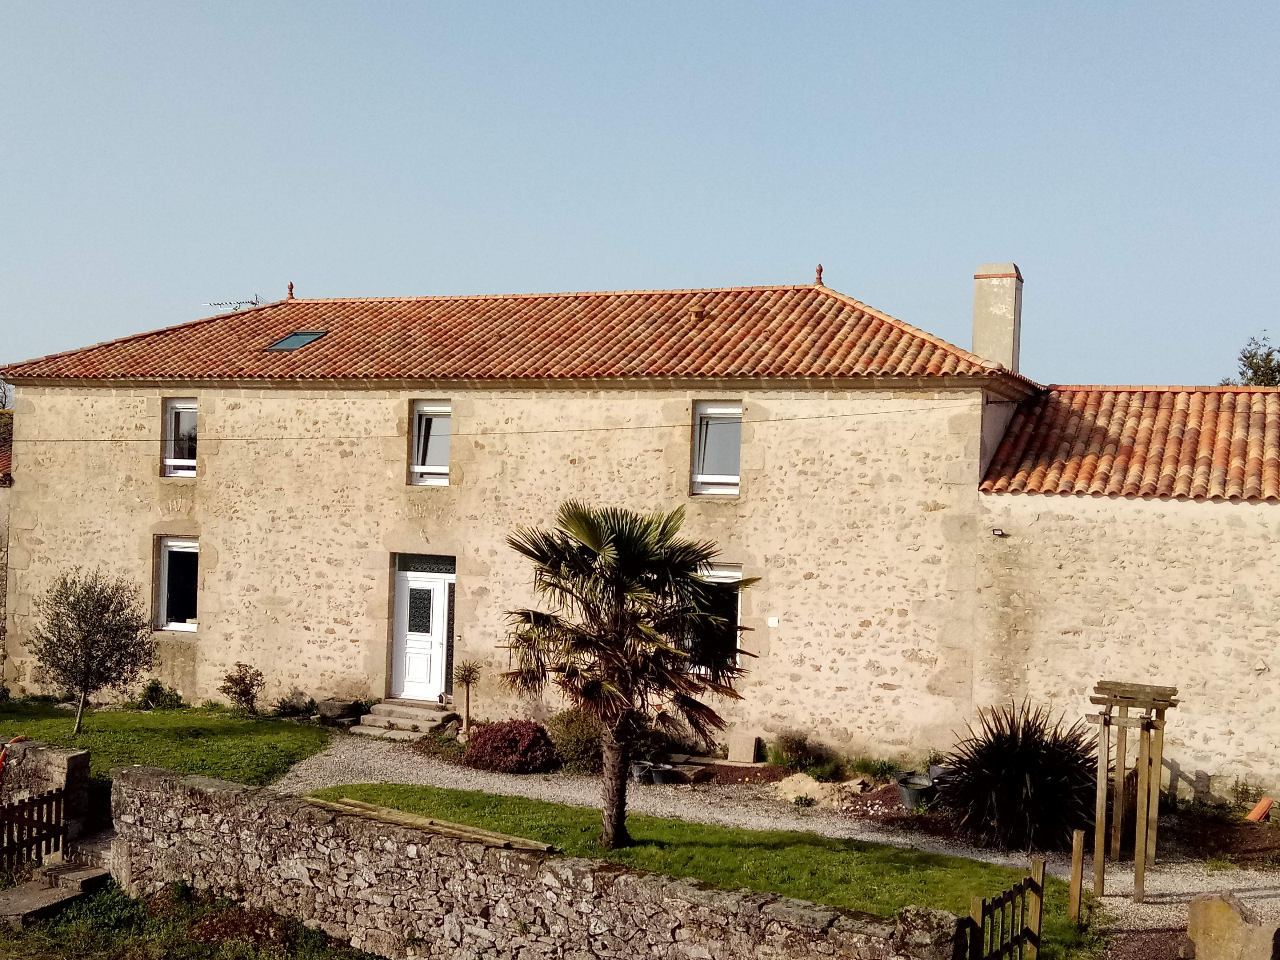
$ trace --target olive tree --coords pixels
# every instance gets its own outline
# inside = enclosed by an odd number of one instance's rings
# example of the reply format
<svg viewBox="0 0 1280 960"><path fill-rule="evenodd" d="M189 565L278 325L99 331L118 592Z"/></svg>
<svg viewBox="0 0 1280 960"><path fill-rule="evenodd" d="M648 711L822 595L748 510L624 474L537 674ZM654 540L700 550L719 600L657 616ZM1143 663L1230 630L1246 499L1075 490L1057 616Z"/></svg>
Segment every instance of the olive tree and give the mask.
<svg viewBox="0 0 1280 960"><path fill-rule="evenodd" d="M60 575L35 604L40 621L29 650L43 668L50 682L76 695L77 707L73 737L81 731L84 707L90 696L107 687L123 689L133 684L155 663L156 645L138 586L125 577L112 577L100 569L85 573L78 569Z"/></svg>

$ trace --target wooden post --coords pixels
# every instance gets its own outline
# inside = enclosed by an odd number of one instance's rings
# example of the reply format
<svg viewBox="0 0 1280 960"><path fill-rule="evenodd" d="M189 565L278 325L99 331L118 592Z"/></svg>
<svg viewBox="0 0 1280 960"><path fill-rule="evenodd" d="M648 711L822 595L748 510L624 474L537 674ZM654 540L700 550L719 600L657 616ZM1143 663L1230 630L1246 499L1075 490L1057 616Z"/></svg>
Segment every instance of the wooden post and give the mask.
<svg viewBox="0 0 1280 960"><path fill-rule="evenodd" d="M983 899L979 897L971 897L971 904L969 950L968 960L984 960L984 932Z"/></svg>
<svg viewBox="0 0 1280 960"><path fill-rule="evenodd" d="M1094 860L1093 892L1096 897L1104 896L1105 881L1106 821L1109 748L1110 715L1104 711L1100 719L1098 735L1097 786L1095 816Z"/></svg>
<svg viewBox="0 0 1280 960"><path fill-rule="evenodd" d="M1116 755L1113 798L1113 807L1111 833L1111 859L1119 861L1120 857L1122 826L1125 809L1125 782L1127 745L1127 726L1122 724L1118 727L1116 735ZM1128 718L1129 708L1121 706L1118 714L1122 718Z"/></svg>
<svg viewBox="0 0 1280 960"><path fill-rule="evenodd" d="M1084 830L1074 830L1073 835L1068 914L1071 921L1079 923L1082 896L1084 841Z"/></svg>
<svg viewBox="0 0 1280 960"><path fill-rule="evenodd" d="M1158 708L1155 712L1156 720L1152 743L1151 758L1150 802L1147 822L1146 861L1148 866L1155 866L1156 844L1162 770L1163 737L1165 710Z"/></svg>
<svg viewBox="0 0 1280 960"><path fill-rule="evenodd" d="M1135 903L1144 903L1144 891L1146 860L1147 830L1147 805L1150 799L1149 781L1151 728L1149 724L1144 723L1139 732L1138 780L1135 798L1137 805L1135 819L1135 846L1134 859L1135 867L1133 899Z"/></svg>
<svg viewBox="0 0 1280 960"><path fill-rule="evenodd" d="M1036 960L1040 944L1045 874L1045 861L1043 857L1034 857L1032 864L1032 888L1029 893L1027 905L1027 916L1026 926L1030 933L1025 954L1026 960Z"/></svg>

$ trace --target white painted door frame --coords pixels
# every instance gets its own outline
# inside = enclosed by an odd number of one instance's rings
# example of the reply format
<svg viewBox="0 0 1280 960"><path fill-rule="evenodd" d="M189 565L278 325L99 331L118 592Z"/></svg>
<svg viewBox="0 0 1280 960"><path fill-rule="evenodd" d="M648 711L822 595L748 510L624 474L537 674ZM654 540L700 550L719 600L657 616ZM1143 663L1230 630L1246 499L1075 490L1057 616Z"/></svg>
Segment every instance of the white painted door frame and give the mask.
<svg viewBox="0 0 1280 960"><path fill-rule="evenodd" d="M435 700L445 691L448 635L448 586L456 581L453 574L413 572L397 572L395 582L395 604L391 696L408 699Z"/></svg>

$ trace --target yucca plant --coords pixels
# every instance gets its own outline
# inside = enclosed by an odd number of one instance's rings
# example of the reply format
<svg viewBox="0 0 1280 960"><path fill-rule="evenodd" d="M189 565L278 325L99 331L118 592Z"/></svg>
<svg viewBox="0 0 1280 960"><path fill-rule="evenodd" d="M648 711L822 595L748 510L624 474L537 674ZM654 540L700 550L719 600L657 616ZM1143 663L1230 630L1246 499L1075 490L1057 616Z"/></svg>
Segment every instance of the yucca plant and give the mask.
<svg viewBox="0 0 1280 960"><path fill-rule="evenodd" d="M1073 830L1092 826L1096 779L1096 740L1082 720L1066 727L1061 716L1055 723L1048 709L1022 702L979 711L979 730L970 729L944 761L951 769L937 803L952 815L961 829L979 842L1009 850L1051 850L1069 847Z"/></svg>

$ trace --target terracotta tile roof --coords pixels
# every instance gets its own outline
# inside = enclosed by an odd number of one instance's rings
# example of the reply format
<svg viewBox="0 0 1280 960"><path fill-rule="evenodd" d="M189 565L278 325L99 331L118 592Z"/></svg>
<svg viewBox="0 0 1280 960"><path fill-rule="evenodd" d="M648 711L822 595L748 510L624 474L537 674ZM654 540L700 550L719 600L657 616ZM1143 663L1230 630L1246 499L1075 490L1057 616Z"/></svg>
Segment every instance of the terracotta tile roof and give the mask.
<svg viewBox="0 0 1280 960"><path fill-rule="evenodd" d="M1040 395L1021 402L980 488L986 492L1212 500L1280 500L1280 388L1149 386L1051 386Z"/></svg>
<svg viewBox="0 0 1280 960"><path fill-rule="evenodd" d="M989 375L1004 369L821 285L694 290L605 292L504 296L287 300L0 368L3 378L176 379L235 379L739 377L815 377ZM265 351L267 346L292 331L326 330L328 335L294 352ZM999 373L1029 387L1030 382L1013 374Z"/></svg>
<svg viewBox="0 0 1280 960"><path fill-rule="evenodd" d="M0 487L11 486L12 418L12 411L0 410Z"/></svg>

